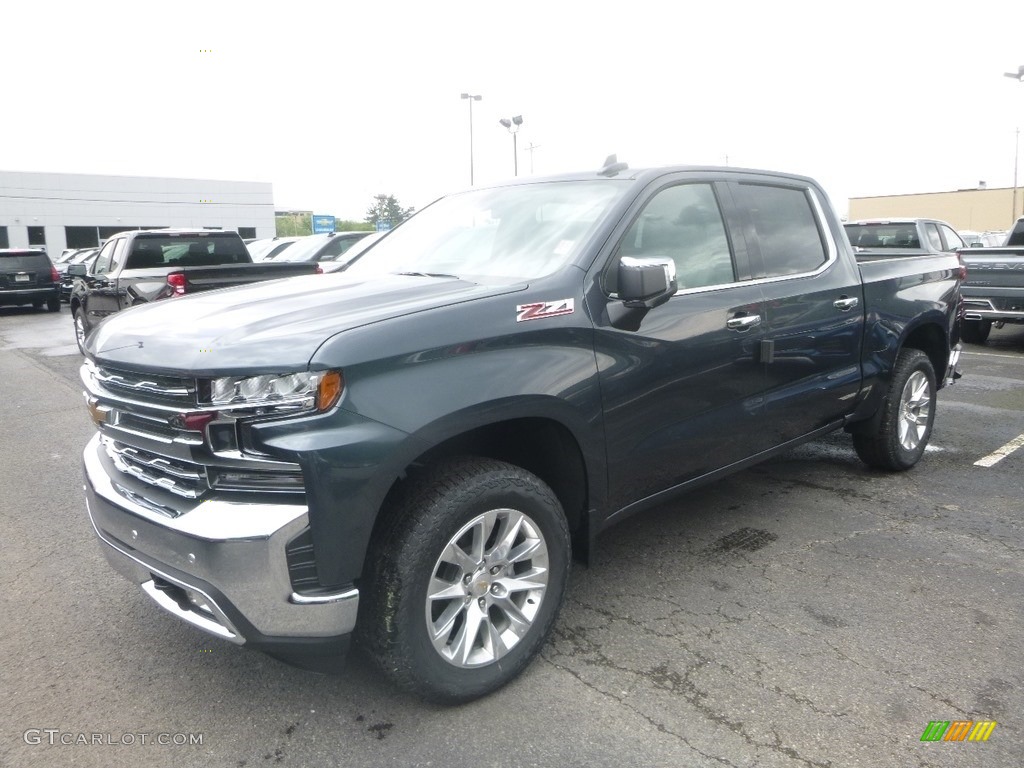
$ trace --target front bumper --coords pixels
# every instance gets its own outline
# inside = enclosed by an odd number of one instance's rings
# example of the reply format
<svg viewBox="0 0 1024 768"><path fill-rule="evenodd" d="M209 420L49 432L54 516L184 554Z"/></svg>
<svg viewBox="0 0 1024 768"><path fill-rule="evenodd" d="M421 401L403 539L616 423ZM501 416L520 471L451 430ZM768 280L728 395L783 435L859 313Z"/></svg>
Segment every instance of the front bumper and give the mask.
<svg viewBox="0 0 1024 768"><path fill-rule="evenodd" d="M84 463L88 514L108 561L117 571L139 586L165 610L209 633L238 644L246 643L263 649L311 652L345 649L358 612L359 593L354 587L325 594L298 594L293 591L288 570L285 546L309 525L305 505L278 503L250 503L214 498L175 518L165 514L119 482L119 474L96 434L84 450Z"/></svg>

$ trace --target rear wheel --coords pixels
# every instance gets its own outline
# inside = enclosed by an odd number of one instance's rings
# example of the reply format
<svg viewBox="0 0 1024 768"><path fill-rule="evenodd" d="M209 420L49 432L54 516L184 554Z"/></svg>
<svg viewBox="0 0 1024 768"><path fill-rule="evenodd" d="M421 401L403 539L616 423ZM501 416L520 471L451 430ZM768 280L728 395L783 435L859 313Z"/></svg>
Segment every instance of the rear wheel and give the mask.
<svg viewBox="0 0 1024 768"><path fill-rule="evenodd" d="M898 471L912 468L922 456L928 443L934 422L936 393L935 374L931 361L924 352L914 349L903 349L897 357L889 392L882 407L883 411L877 428L871 433L853 435L853 442L858 455L867 465L876 468Z"/></svg>
<svg viewBox="0 0 1024 768"><path fill-rule="evenodd" d="M48 299L46 304L48 311L53 312L59 312L61 308L61 302L59 298Z"/></svg>
<svg viewBox="0 0 1024 768"><path fill-rule="evenodd" d="M32 305L35 310L40 310L42 309L44 305L44 301L40 300L32 301Z"/></svg>
<svg viewBox="0 0 1024 768"><path fill-rule="evenodd" d="M499 689L522 671L543 644L556 618L564 594L570 562L569 531L561 505L549 487L529 472L501 461L457 457L435 466L409 490L388 516L369 555L371 570L361 606L360 640L384 671L401 687L427 699L448 703L468 701Z"/></svg>
<svg viewBox="0 0 1024 768"><path fill-rule="evenodd" d="M981 345L986 342L990 334L992 327L992 321L988 320L966 320L962 322L961 336L964 342Z"/></svg>
<svg viewBox="0 0 1024 768"><path fill-rule="evenodd" d="M73 320L76 342L81 353L85 356L85 341L87 330L85 323L83 310L80 306L73 309Z"/></svg>

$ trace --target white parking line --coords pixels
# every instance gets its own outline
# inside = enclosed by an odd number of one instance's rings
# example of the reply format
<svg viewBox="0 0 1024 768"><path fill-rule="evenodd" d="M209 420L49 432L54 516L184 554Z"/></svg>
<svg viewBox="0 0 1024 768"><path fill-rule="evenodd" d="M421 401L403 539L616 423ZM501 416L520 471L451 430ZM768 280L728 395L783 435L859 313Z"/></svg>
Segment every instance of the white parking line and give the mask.
<svg viewBox="0 0 1024 768"><path fill-rule="evenodd" d="M975 462L974 466L990 467L992 466L1024 445L1024 433L1009 442L992 453Z"/></svg>
<svg viewBox="0 0 1024 768"><path fill-rule="evenodd" d="M964 350L961 354L969 356L994 357L1008 359L1012 359L1020 362L1024 362L1024 358L1019 355L1006 354L979 352L975 352Z"/></svg>

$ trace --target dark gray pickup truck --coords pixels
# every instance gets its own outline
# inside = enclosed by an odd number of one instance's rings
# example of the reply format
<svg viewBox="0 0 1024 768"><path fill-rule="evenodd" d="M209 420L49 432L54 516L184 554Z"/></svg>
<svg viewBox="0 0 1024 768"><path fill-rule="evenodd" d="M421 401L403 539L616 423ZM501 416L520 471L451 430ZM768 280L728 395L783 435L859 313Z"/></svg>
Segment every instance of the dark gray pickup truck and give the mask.
<svg viewBox="0 0 1024 768"><path fill-rule="evenodd" d="M674 167L632 171L611 159L599 172L515 181L444 197L403 223L341 272L158 302L105 321L88 338L82 377L98 433L83 451L89 517L110 563L168 612L218 637L309 665L344 652L353 635L399 686L436 701L461 702L492 692L518 674L538 651L557 618L572 558L590 558L598 533L636 513L836 429L850 431L858 454L872 467L905 471L921 459L932 430L937 390L954 378L959 350L961 264L952 253L859 263L822 189L807 177L727 168Z"/></svg>
<svg viewBox="0 0 1024 768"><path fill-rule="evenodd" d="M963 287L964 305L963 340L968 343L985 344L993 327L1002 328L1006 323L1024 324L1024 218L1020 218L1008 236L1006 247L970 248L960 252L969 273Z"/></svg>
<svg viewBox="0 0 1024 768"><path fill-rule="evenodd" d="M84 352L84 339L94 326L106 317L133 306L192 293L320 272L317 264L254 264L240 236L232 231L173 229L124 231L110 238L90 264L69 264L68 273L73 279L69 302L79 348Z"/></svg>

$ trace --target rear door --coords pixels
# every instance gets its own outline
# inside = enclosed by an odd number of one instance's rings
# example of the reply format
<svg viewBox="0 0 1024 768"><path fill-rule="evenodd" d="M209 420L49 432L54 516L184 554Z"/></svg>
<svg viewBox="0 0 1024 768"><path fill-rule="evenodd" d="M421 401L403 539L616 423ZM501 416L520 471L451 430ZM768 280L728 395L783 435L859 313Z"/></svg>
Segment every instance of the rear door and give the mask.
<svg viewBox="0 0 1024 768"><path fill-rule="evenodd" d="M751 281L743 241L728 228L723 211L722 185L713 179L678 174L648 186L620 226L601 275L602 287L590 308L595 320L595 346L603 399L608 453L610 508L615 510L745 458L751 453L750 435L758 428L765 374L758 358L764 310L760 288ZM672 258L676 265L679 292L662 305L648 311L626 309L616 296L618 262L623 256Z"/></svg>
<svg viewBox="0 0 1024 768"><path fill-rule="evenodd" d="M850 412L861 383L860 355L864 329L863 289L855 259L837 244L843 242L837 229L831 228L818 193L812 186L766 179L730 184L740 215L747 219L748 245L753 273L765 296L765 334L762 358L765 364L766 392L764 425L754 441L764 448L774 447L835 422Z"/></svg>

